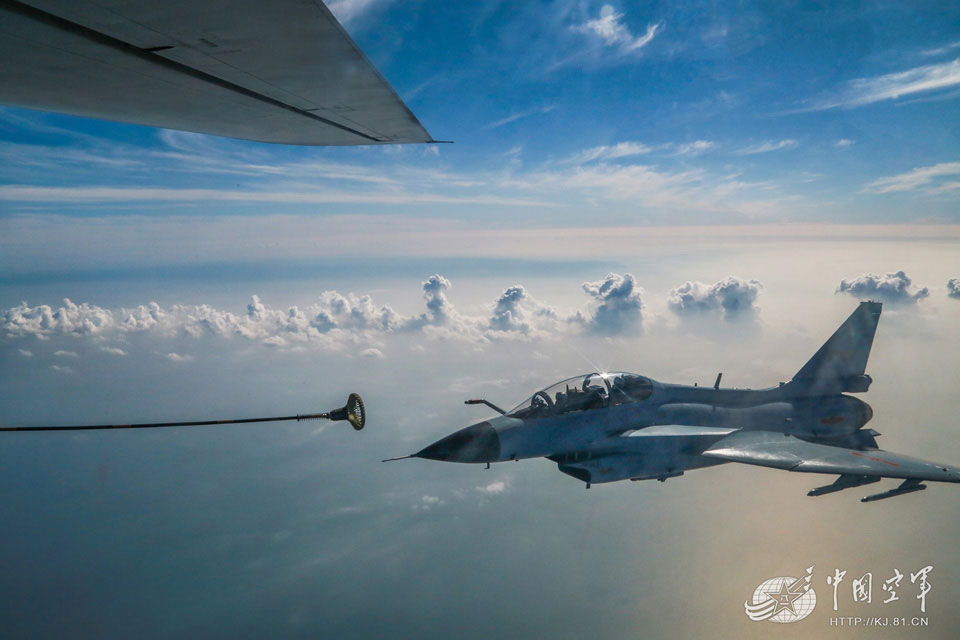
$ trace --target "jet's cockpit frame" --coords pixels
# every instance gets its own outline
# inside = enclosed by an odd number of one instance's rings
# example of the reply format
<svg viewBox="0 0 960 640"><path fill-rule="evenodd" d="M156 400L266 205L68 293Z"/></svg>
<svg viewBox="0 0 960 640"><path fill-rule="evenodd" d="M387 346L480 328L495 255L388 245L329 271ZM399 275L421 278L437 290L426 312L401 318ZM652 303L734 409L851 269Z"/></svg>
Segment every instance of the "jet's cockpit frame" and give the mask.
<svg viewBox="0 0 960 640"><path fill-rule="evenodd" d="M650 379L637 374L625 372L592 372L565 379L536 392L505 414L511 417L527 420L554 416L581 411L590 411L617 405L644 401L650 397L653 392L654 384Z"/></svg>

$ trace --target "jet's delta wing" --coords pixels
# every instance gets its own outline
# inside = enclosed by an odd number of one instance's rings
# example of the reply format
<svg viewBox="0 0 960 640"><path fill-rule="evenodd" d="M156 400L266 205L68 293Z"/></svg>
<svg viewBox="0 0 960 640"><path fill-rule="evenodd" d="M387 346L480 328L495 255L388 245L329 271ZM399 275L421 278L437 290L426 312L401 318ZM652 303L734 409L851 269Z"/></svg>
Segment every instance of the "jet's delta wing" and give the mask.
<svg viewBox="0 0 960 640"><path fill-rule="evenodd" d="M830 473L876 477L953 482L960 482L960 469L921 460L881 450L856 450L804 441L787 434L764 431L738 431L720 440L703 452L703 456L729 461L762 466L797 472Z"/></svg>
<svg viewBox="0 0 960 640"><path fill-rule="evenodd" d="M320 0L29 0L23 2L0 0L0 102L18 106L265 142L305 145L349 145L432 142L432 138Z"/></svg>

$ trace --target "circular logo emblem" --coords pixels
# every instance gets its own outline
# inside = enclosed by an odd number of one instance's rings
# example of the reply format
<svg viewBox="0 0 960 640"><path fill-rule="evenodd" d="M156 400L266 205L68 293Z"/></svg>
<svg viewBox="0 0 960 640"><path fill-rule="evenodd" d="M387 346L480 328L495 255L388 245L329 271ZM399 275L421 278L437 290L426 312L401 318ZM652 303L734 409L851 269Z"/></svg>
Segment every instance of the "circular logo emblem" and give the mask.
<svg viewBox="0 0 960 640"><path fill-rule="evenodd" d="M813 567L810 567L805 575L800 578L783 576L771 578L760 584L754 592L750 601L744 603L745 612L752 621L768 621L778 623L789 623L801 620L812 612L816 604L816 594L810 585Z"/></svg>

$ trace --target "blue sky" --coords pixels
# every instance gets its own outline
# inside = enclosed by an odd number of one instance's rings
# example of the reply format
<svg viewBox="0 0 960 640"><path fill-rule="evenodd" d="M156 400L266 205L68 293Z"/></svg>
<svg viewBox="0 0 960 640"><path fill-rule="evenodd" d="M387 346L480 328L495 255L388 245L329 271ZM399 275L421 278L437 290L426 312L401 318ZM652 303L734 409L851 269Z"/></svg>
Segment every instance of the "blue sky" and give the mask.
<svg viewBox="0 0 960 640"><path fill-rule="evenodd" d="M960 384L960 9L943 3L818 3L414 2L341 0L330 7L432 135L455 145L346 148L276 146L0 107L0 420L11 424L124 422L280 415L329 409L355 390L368 402L369 426L359 434L315 423L145 433L12 434L0 444L0 591L14 636L139 637L386 637L402 628L417 637L491 637L513 628L517 637L765 637L769 629L746 619L741 605L762 580L815 566L820 605L803 630L866 639L874 630L830 628L824 576L835 567L878 575L935 565L927 638L956 638L960 520L949 506L957 487L939 484L909 497L860 506L856 495L805 498L821 479L729 464L661 483L621 483L585 490L545 460L480 467L411 460L384 466L379 459L408 453L484 416L461 401L478 395L509 406L550 383L590 369L631 370L668 382L711 384L720 370L731 387L763 387L789 378L863 298L886 303L870 362L872 423L890 450L958 465L956 392ZM912 592L890 608L867 609L869 615L916 616Z"/></svg>

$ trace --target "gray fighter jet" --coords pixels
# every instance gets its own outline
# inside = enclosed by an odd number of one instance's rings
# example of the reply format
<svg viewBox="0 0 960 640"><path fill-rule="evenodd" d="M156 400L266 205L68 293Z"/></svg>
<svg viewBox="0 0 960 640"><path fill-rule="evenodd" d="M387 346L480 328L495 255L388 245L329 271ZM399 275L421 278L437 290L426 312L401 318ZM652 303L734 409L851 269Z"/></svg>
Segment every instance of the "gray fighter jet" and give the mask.
<svg viewBox="0 0 960 640"><path fill-rule="evenodd" d="M573 377L537 392L508 412L485 400L468 400L466 404L484 404L501 414L453 433L408 457L463 463L486 463L545 457L557 463L560 471L587 484L652 479L663 481L689 470L734 461L796 472L839 474L835 482L809 491L812 497L893 478L904 480L897 488L862 498L865 503L925 489L924 481L960 482L960 469L880 450L876 442L877 431L864 428L873 416L870 405L846 393L866 393L872 381L865 368L883 305L864 301L789 382L760 390L720 388L720 374L712 388L663 383L632 373L591 373Z"/></svg>

